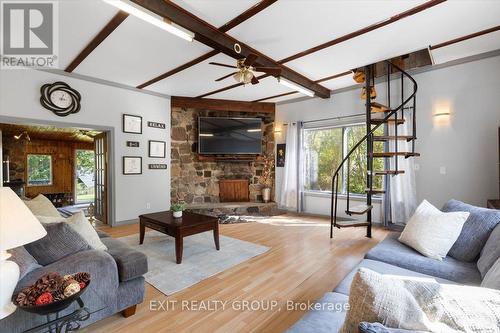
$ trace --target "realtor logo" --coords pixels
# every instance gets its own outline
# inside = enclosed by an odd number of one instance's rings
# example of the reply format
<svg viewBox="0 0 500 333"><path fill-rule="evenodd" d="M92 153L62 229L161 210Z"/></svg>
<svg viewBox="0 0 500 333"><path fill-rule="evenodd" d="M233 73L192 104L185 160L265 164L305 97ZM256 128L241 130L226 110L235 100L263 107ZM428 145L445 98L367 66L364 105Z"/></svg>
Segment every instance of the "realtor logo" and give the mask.
<svg viewBox="0 0 500 333"><path fill-rule="evenodd" d="M45 67L53 68L57 67L57 44L58 40L57 35L58 21L57 3L53 1L1 1L1 16L2 20L1 47L1 68L4 69L8 68Z"/></svg>

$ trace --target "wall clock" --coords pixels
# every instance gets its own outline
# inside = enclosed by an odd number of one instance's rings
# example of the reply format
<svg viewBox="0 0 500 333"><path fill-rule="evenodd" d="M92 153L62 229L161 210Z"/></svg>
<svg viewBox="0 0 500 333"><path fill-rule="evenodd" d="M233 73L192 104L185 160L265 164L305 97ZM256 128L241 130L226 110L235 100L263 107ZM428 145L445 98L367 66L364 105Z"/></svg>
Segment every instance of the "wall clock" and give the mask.
<svg viewBox="0 0 500 333"><path fill-rule="evenodd" d="M44 84L41 88L41 94L40 101L43 107L51 111L55 114L62 117L79 112L81 106L80 102L81 100L81 96L79 92L73 89L66 83L59 81L51 84Z"/></svg>

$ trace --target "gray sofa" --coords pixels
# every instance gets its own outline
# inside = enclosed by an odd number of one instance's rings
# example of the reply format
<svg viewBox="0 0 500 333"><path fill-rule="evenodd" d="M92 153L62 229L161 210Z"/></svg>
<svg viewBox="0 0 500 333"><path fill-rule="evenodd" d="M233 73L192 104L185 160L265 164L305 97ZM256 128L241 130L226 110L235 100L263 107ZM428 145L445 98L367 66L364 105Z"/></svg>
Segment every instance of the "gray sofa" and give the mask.
<svg viewBox="0 0 500 333"><path fill-rule="evenodd" d="M368 252L358 266L346 276L332 292L328 292L317 302L324 305L314 308L319 310L311 310L286 332L291 333L307 333L338 332L342 326L346 315L345 310L329 311L329 304L337 305L335 309L346 309L346 306L338 306L348 304L350 287L355 274L361 266L383 274L428 278L432 278L441 283L480 286L484 276L478 268L478 261L493 255L497 258L500 251L500 211L495 211L493 217L496 222L493 231L489 230L488 234L491 239L483 243L484 248L488 247L488 251L481 251L481 255L471 262L461 261L448 256L442 261L435 260L424 256L412 249L401 243L397 239L401 233L392 232L380 243ZM470 228L464 228L461 232L466 233L470 232ZM382 328L376 332L387 332ZM470 223L468 219L466 223Z"/></svg>
<svg viewBox="0 0 500 333"><path fill-rule="evenodd" d="M90 249L75 253L65 257L58 261L34 270L30 272L20 280L15 291L15 295L23 288L32 284L41 276L49 272L57 272L63 274L69 274L82 271L91 273L91 282L89 287L94 292L87 291L81 298L91 311L99 310L92 314L89 319L81 323L83 327L116 313L135 306L143 301L145 292L145 282L143 276L147 271L147 259L145 255L132 249L122 242L99 231L102 242L108 247L108 251L102 251ZM0 332L10 333L21 332L45 323L47 317L33 314L17 309L13 314L0 321ZM71 312L78 306L74 304L61 312L60 317Z"/></svg>

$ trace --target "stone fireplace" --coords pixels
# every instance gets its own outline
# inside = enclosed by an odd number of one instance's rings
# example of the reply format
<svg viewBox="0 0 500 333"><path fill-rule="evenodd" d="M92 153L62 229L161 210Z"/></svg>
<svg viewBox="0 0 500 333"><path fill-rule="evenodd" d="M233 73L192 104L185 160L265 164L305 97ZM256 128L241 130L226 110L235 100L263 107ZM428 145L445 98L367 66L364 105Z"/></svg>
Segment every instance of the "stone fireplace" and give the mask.
<svg viewBox="0 0 500 333"><path fill-rule="evenodd" d="M203 204L220 202L219 193L219 179L247 179L249 190L249 202L262 202L261 187L258 183L259 177L262 173L263 165L261 161L225 161L200 158L197 153L198 116L211 117L257 117L263 119L263 154L274 156L274 134L273 130L274 118L274 113L257 113L218 111L211 111L187 108L172 107L171 114L171 200L183 200L189 204Z"/></svg>

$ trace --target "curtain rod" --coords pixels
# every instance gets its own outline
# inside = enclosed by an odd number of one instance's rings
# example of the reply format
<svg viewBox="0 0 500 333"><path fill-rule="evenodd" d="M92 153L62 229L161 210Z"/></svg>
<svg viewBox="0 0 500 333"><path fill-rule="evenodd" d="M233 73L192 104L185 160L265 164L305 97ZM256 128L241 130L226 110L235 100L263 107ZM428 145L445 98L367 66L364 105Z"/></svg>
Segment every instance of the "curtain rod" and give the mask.
<svg viewBox="0 0 500 333"><path fill-rule="evenodd" d="M360 113L358 114L351 115L345 116L334 117L319 119L306 121L302 122L303 124L307 123L323 121L332 120L339 120L354 117L358 117L363 116L366 114L364 113ZM290 123L284 123L283 126L286 126ZM294 123L293 121L292 123Z"/></svg>

